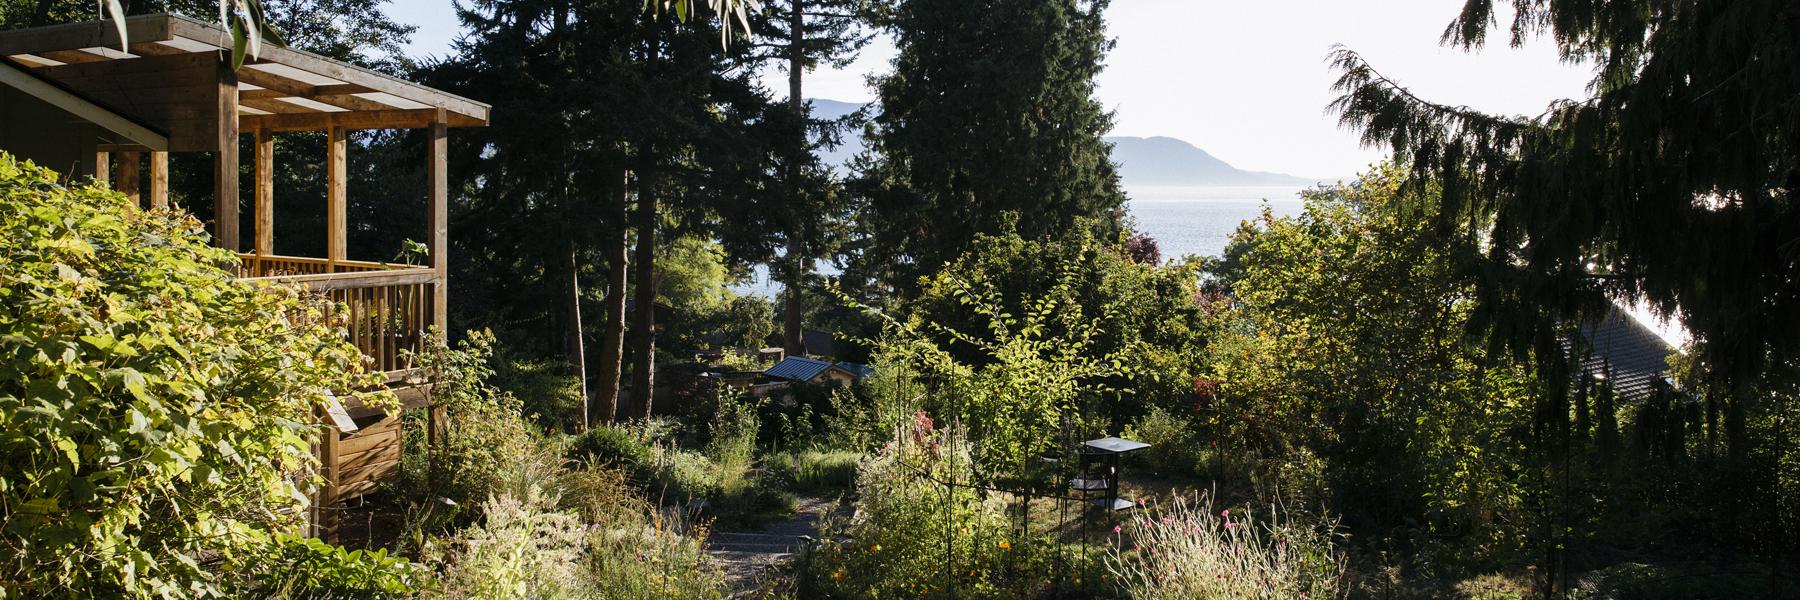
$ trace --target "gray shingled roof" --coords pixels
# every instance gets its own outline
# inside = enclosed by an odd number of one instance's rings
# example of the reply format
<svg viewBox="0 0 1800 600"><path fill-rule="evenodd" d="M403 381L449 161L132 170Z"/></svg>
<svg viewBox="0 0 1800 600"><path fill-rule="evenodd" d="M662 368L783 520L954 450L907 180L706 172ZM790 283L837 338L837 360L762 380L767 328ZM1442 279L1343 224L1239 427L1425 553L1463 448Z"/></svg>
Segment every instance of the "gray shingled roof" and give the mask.
<svg viewBox="0 0 1800 600"><path fill-rule="evenodd" d="M1676 352L1660 337L1615 305L1600 319L1581 324L1579 331L1580 345L1575 345L1573 340L1565 340L1565 349L1576 353L1580 366L1579 376L1604 378L1622 401L1640 401L1650 398L1663 383L1667 370L1667 358Z"/></svg>
<svg viewBox="0 0 1800 600"><path fill-rule="evenodd" d="M788 357L768 369L764 373L767 377L797 381L811 381L832 366L832 362L802 357Z"/></svg>

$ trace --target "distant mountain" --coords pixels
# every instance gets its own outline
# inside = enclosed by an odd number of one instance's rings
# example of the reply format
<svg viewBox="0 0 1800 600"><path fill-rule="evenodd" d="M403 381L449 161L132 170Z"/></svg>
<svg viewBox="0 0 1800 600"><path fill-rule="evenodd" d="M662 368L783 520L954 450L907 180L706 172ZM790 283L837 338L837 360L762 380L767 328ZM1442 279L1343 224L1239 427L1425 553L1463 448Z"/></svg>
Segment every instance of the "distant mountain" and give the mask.
<svg viewBox="0 0 1800 600"><path fill-rule="evenodd" d="M1134 137L1120 136L1105 138L1114 145L1112 157L1120 166L1121 177L1126 186L1309 186L1321 181L1291 175L1241 170L1184 141L1168 137ZM843 132L842 144L822 153L821 160L841 171L864 147L859 128ZM860 109L865 105L826 99L810 98L815 119L836 119Z"/></svg>
<svg viewBox="0 0 1800 600"><path fill-rule="evenodd" d="M1140 137L1118 136L1105 138L1114 145L1112 157L1120 166L1121 177L1127 186L1193 186L1216 185L1249 186L1311 186L1320 180L1282 174L1241 170L1184 141L1169 137Z"/></svg>

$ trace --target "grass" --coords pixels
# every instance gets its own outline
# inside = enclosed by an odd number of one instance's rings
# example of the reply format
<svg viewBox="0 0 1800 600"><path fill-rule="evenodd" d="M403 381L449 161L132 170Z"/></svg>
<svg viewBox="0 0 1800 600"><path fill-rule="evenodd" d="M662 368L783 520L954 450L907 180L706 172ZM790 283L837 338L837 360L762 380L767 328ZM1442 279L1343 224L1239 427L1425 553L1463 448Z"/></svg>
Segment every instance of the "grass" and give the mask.
<svg viewBox="0 0 1800 600"><path fill-rule="evenodd" d="M855 486L857 463L864 457L860 453L844 450L807 449L795 452L776 453L766 457L765 461L768 471L789 484L794 491L817 494L828 494L845 492Z"/></svg>

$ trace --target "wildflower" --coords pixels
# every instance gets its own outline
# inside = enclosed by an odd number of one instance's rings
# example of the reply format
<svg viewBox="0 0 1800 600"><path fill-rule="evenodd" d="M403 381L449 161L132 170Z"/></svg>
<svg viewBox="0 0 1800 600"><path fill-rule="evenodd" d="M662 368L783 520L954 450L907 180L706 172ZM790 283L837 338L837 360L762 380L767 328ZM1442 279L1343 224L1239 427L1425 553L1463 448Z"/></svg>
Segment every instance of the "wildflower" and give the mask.
<svg viewBox="0 0 1800 600"><path fill-rule="evenodd" d="M1219 516L1227 518L1231 515L1229 509L1226 509L1221 511L1221 515Z"/></svg>
<svg viewBox="0 0 1800 600"><path fill-rule="evenodd" d="M1003 550L1008 550L1012 547L1008 540L1002 540L998 543L998 547Z"/></svg>
<svg viewBox="0 0 1800 600"><path fill-rule="evenodd" d="M1115 525L1112 529L1112 533L1116 535L1120 534L1122 530L1121 526Z"/></svg>
<svg viewBox="0 0 1800 600"><path fill-rule="evenodd" d="M841 570L837 570L833 572L832 577L835 580L842 580L846 578L845 573Z"/></svg>
<svg viewBox="0 0 1800 600"><path fill-rule="evenodd" d="M878 552L881 550L881 546L879 544L875 544L870 547L869 551L872 553Z"/></svg>

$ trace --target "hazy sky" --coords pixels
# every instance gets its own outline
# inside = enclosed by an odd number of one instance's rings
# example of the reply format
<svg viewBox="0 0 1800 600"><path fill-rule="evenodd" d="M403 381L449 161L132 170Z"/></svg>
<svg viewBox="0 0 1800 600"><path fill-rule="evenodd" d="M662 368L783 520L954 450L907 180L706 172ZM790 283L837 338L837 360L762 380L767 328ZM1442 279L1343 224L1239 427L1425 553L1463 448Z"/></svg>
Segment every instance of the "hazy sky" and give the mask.
<svg viewBox="0 0 1800 600"><path fill-rule="evenodd" d="M1439 47L1437 39L1462 4L1462 0L1114 0L1107 15L1110 34L1117 41L1099 85L1099 98L1116 113L1115 135L1170 136L1187 140L1239 168L1316 177L1349 176L1382 157L1382 150L1360 148L1354 134L1341 128L1322 110L1334 98L1329 87L1335 77L1324 61L1333 44L1342 44L1363 54L1374 66L1430 100L1493 112L1536 115L1553 99L1580 96L1591 72L1585 67L1560 64L1550 43L1540 40L1516 51L1501 44L1471 55ZM388 11L399 21L420 25L410 49L415 55L444 55L458 30L449 0L394 0ZM886 70L895 50L880 39L848 70L815 72L807 78L808 96L849 101L869 101L864 76ZM777 95L785 94L785 80L773 71L767 82Z"/></svg>

